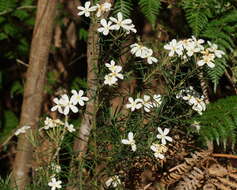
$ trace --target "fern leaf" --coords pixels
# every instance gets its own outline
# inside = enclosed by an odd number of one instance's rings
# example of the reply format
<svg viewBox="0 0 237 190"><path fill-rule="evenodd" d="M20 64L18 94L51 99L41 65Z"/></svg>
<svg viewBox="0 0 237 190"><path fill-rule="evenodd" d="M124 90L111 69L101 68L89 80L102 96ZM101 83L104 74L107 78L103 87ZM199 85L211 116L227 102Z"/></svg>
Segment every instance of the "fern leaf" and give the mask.
<svg viewBox="0 0 237 190"><path fill-rule="evenodd" d="M182 4L183 7L185 11L186 17L187 20L195 36L199 36L199 35L202 30L206 25L208 22L208 18L212 17L212 14L211 14L209 1L203 0L184 0Z"/></svg>
<svg viewBox="0 0 237 190"><path fill-rule="evenodd" d="M218 84L219 84L219 80L222 76L226 70L227 65L225 59L223 58L224 59L219 59L215 61L215 67L213 68L209 68L208 66L207 73L208 77L209 77L214 85L214 90L215 92Z"/></svg>
<svg viewBox="0 0 237 190"><path fill-rule="evenodd" d="M231 143L233 148L236 143L236 139L237 135L236 131L237 127L237 96L233 96L222 99L221 99L214 103L212 103L207 106L207 110L203 113L203 115L195 117L194 120L199 122L201 126L200 131L200 135L202 139L206 139L214 141L216 141L218 145L221 143L223 144L225 149L227 147L227 143Z"/></svg>
<svg viewBox="0 0 237 190"><path fill-rule="evenodd" d="M160 0L139 0L139 5L141 9L141 11L149 22L151 23L154 28L156 21L159 11L160 7Z"/></svg>
<svg viewBox="0 0 237 190"><path fill-rule="evenodd" d="M119 12L121 12L125 18L131 17L130 16L131 12L133 8L133 4L131 0L117 0L115 4L115 8L114 12L117 14Z"/></svg>
<svg viewBox="0 0 237 190"><path fill-rule="evenodd" d="M237 10L235 10L228 13L221 17L214 20L207 24L207 25L205 29L200 36L208 38L217 43L224 49L232 51L234 46L235 46L233 38L237 32Z"/></svg>

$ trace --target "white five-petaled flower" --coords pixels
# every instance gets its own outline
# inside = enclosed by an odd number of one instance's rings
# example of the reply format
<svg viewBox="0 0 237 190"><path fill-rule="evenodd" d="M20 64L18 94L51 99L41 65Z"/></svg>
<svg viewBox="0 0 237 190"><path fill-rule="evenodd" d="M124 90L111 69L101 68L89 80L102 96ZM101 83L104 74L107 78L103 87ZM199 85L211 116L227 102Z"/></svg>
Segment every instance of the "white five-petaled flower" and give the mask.
<svg viewBox="0 0 237 190"><path fill-rule="evenodd" d="M164 153L167 152L168 149L165 145L161 144L153 143L150 147L153 152L154 150L154 155L155 157L160 159L164 159Z"/></svg>
<svg viewBox="0 0 237 190"><path fill-rule="evenodd" d="M130 32L137 33L137 31L134 24L129 25L127 26L128 30L127 29L126 34L130 34Z"/></svg>
<svg viewBox="0 0 237 190"><path fill-rule="evenodd" d="M158 62L157 58L156 58L152 56L153 54L153 50L152 49L148 49L147 52L146 56L144 57L147 58L148 65L149 64L157 63Z"/></svg>
<svg viewBox="0 0 237 190"><path fill-rule="evenodd" d="M54 171L52 172L59 173L61 172L61 166L53 162L51 164L51 169Z"/></svg>
<svg viewBox="0 0 237 190"><path fill-rule="evenodd" d="M154 108L155 107L159 107L162 103L162 96L159 94L155 94L153 97L154 102L153 103Z"/></svg>
<svg viewBox="0 0 237 190"><path fill-rule="evenodd" d="M144 107L144 109L146 112L150 112L153 107L153 103L151 101L151 97L147 95L144 95L143 102L142 103Z"/></svg>
<svg viewBox="0 0 237 190"><path fill-rule="evenodd" d="M54 120L48 117L46 117L46 119L44 121L44 125L43 129L47 130L51 128L55 128L56 127L65 124L59 119Z"/></svg>
<svg viewBox="0 0 237 190"><path fill-rule="evenodd" d="M131 50L130 50L132 54L133 54L137 57L144 58L146 58L149 52L149 49L146 47L142 45L140 45L136 43L135 43L131 45L130 46Z"/></svg>
<svg viewBox="0 0 237 190"><path fill-rule="evenodd" d="M73 90L71 91L73 95L72 95L71 99L72 101L75 105L78 104L81 106L84 106L85 104L84 102L88 101L90 99L87 97L82 95L84 95L84 91L83 90L79 90L78 92L75 90Z"/></svg>
<svg viewBox="0 0 237 190"><path fill-rule="evenodd" d="M203 51L202 54L203 54L202 59L197 62L198 67L199 66L204 66L202 65L206 64L209 66L207 67L214 68L215 66L214 62L215 56L212 52L211 54L208 50L205 51Z"/></svg>
<svg viewBox="0 0 237 190"><path fill-rule="evenodd" d="M158 129L159 134L157 136L158 139L161 139L161 143L164 145L166 145L166 141L172 142L172 138L169 136L166 135L168 134L170 130L167 128L164 129L164 132L159 126Z"/></svg>
<svg viewBox="0 0 237 190"><path fill-rule="evenodd" d="M218 45L214 43L212 43L209 41L207 42L210 47L206 49L209 51L214 53L216 57L221 58L222 58L223 55L225 55L225 52L221 50L218 50Z"/></svg>
<svg viewBox="0 0 237 190"><path fill-rule="evenodd" d="M194 36L192 36L192 42L194 43L195 47L195 52L198 52L204 50L204 48L202 44L205 42L203 39L196 39L196 37Z"/></svg>
<svg viewBox="0 0 237 190"><path fill-rule="evenodd" d="M58 189L62 188L61 183L63 182L59 180L60 181L55 180L57 179L53 177L49 183L48 184L49 187L51 187L51 190L56 190L58 187Z"/></svg>
<svg viewBox="0 0 237 190"><path fill-rule="evenodd" d="M132 97L130 97L128 98L129 104L126 104L126 108L131 109L131 111L136 111L134 110L139 109L143 106L142 105L143 100L139 98L134 100Z"/></svg>
<svg viewBox="0 0 237 190"><path fill-rule="evenodd" d="M180 57L183 53L183 47L182 43L176 41L176 39L173 39L172 41L164 46L164 50L165 49L170 51L169 54L170 57L174 56L175 53L179 55Z"/></svg>
<svg viewBox="0 0 237 190"><path fill-rule="evenodd" d="M105 63L105 65L111 72L115 72L119 70L120 70L121 72L122 68L123 67L115 65L115 61L113 59L112 61L111 59L110 64L109 63Z"/></svg>
<svg viewBox="0 0 237 190"><path fill-rule="evenodd" d="M115 188L119 185L121 184L121 179L120 181L119 176L115 175L115 176L110 177L105 183L107 187L110 187L112 185L113 188Z"/></svg>
<svg viewBox="0 0 237 190"><path fill-rule="evenodd" d="M112 4L108 2L106 2L102 4L97 4L97 11L96 16L99 17L104 13L109 11L111 8Z"/></svg>
<svg viewBox="0 0 237 190"><path fill-rule="evenodd" d="M121 12L118 12L117 14L117 18L111 17L110 18L111 21L115 23L114 28L116 30L120 30L118 29L122 28L128 31L131 29L132 20L130 19L123 19L123 16Z"/></svg>
<svg viewBox="0 0 237 190"><path fill-rule="evenodd" d="M108 21L108 22L104 19L103 18L100 22L102 26L103 27L98 28L97 31L103 33L103 35L108 35L110 30L114 30L114 28L115 30L114 25L113 26L111 21Z"/></svg>
<svg viewBox="0 0 237 190"><path fill-rule="evenodd" d="M81 16L82 15L86 15L84 16L89 17L90 16L90 12L96 11L97 7L98 6L94 6L90 7L91 3L92 2L89 1L85 2L85 7L79 6L76 8L80 10L81 11L77 14Z"/></svg>
<svg viewBox="0 0 237 190"><path fill-rule="evenodd" d="M22 126L21 128L17 129L15 133L13 133L17 136L20 134L22 134L26 132L26 131L32 127L28 126Z"/></svg>
<svg viewBox="0 0 237 190"><path fill-rule="evenodd" d="M196 100L194 96L190 94L185 95L187 96L182 96L183 100L189 101L187 102L189 103L187 104L192 105L196 103Z"/></svg>
<svg viewBox="0 0 237 190"><path fill-rule="evenodd" d="M129 145L131 145L131 148L134 153L136 150L136 146L133 133L131 132L129 132L128 135L128 139L123 139L121 140L122 144Z"/></svg>
<svg viewBox="0 0 237 190"><path fill-rule="evenodd" d="M75 101L72 100L72 98L69 99L68 95L64 94L59 101L60 101L60 103L64 109L63 112L64 115L68 115L70 111L71 109L73 113L77 113L79 111L77 107L75 105Z"/></svg>
<svg viewBox="0 0 237 190"><path fill-rule="evenodd" d="M111 86L117 83L118 80L117 77L116 77L112 75L108 74L109 75L105 75L104 80L105 78L104 83L106 85L107 85Z"/></svg>
<svg viewBox="0 0 237 190"><path fill-rule="evenodd" d="M54 98L53 101L56 105L51 108L51 111L56 111L57 109L59 113L63 113L62 104L61 106L60 99L56 98Z"/></svg>
<svg viewBox="0 0 237 190"><path fill-rule="evenodd" d="M71 133L75 131L76 131L73 124L69 124L67 121L65 124L66 129Z"/></svg>
<svg viewBox="0 0 237 190"><path fill-rule="evenodd" d="M204 101L204 97L198 98L200 97L195 97L195 102L192 107L192 109L196 111L201 115L202 115L202 112L206 110L206 105Z"/></svg>
<svg viewBox="0 0 237 190"><path fill-rule="evenodd" d="M122 71L122 67L120 65L119 67L115 67L117 68L112 72L109 74L110 76L115 77L121 79L125 78L123 76L123 74L119 73Z"/></svg>

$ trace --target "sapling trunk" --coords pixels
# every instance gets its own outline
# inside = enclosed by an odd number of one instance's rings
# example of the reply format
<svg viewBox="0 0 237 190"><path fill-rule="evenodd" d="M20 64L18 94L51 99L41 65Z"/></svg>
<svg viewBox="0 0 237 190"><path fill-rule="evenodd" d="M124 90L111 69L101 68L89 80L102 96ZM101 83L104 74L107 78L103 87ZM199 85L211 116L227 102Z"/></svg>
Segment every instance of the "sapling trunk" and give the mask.
<svg viewBox="0 0 237 190"><path fill-rule="evenodd" d="M37 9L36 19L31 46L29 62L29 66L27 72L25 85L24 90L24 94L20 120L20 127L26 125L30 126L33 131L37 129L37 126L39 119L43 97L44 84L45 80L46 68L48 61L53 28L53 23L55 16L57 0L52 0L48 1L44 0L38 0ZM26 136L30 134L30 130L25 134L19 135L17 146L17 151L13 167L13 172L11 180L14 187L16 185L19 190L24 190L29 180L29 175L31 167L32 157L32 147L31 143L27 140Z"/></svg>

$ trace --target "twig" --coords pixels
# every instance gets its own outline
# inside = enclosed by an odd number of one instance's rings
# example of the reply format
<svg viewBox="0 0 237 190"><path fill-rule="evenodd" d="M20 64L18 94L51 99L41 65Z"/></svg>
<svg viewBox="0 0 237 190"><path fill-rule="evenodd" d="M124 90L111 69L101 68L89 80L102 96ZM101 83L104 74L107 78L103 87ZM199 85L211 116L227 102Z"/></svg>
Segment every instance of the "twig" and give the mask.
<svg viewBox="0 0 237 190"><path fill-rule="evenodd" d="M29 66L29 65L22 61L18 59L16 59L16 62L21 64L27 67Z"/></svg>
<svg viewBox="0 0 237 190"><path fill-rule="evenodd" d="M213 153L212 155L213 157L226 158L237 159L237 155L227 154L221 154Z"/></svg>

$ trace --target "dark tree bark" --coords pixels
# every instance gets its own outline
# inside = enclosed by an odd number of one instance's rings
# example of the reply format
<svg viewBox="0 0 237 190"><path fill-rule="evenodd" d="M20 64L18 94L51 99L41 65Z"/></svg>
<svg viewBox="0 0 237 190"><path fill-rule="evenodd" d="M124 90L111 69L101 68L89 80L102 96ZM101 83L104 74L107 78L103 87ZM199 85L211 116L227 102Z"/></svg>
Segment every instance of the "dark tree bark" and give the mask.
<svg viewBox="0 0 237 190"><path fill-rule="evenodd" d="M57 0L38 0L37 9L36 19L31 46L29 65L27 72L25 85L24 90L24 95L22 107L21 112L20 123L20 127L26 125L31 126L33 133L37 128L37 126L39 119L43 97L43 93L46 70L47 65L51 41L53 28L53 23L55 16ZM27 140L26 135L29 135L31 131L30 130L25 134L19 135L17 146L17 151L14 163L13 170L12 179L12 184L17 186L18 190L23 190L27 184L29 179L29 174L31 166L32 158L32 147L31 143Z"/></svg>
<svg viewBox="0 0 237 190"><path fill-rule="evenodd" d="M86 110L84 114L78 134L79 138L75 139L73 148L75 155L75 160L72 161L71 168L71 173L76 174L77 178L79 175L79 170L76 164L82 160L87 150L88 143L90 135L91 130L96 123L96 115L98 102L97 95L97 75L96 73L98 69L99 59L100 54L99 41L99 34L97 31L100 25L97 21L92 21L90 25L87 44L87 85L88 87L87 96L90 100L86 105ZM68 190L77 190L80 188L76 185L79 180L72 179L69 183ZM100 0L100 5L106 1L104 0ZM105 13L104 18L106 18L109 13ZM108 1L113 5L113 0Z"/></svg>

